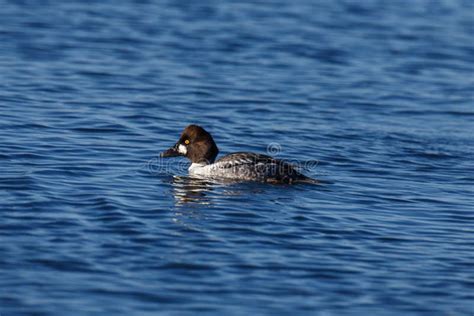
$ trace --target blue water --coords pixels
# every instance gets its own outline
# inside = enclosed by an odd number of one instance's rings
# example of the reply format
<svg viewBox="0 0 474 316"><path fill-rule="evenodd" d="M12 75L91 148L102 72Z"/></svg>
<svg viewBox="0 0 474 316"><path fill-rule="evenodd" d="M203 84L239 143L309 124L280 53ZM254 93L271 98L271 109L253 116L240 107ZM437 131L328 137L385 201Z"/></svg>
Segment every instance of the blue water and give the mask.
<svg viewBox="0 0 474 316"><path fill-rule="evenodd" d="M0 1L0 294L0 315L286 315L473 315L474 307L474 9L473 1L198 1ZM175 143L182 129L189 123L201 124L213 134L222 154L236 151L271 152L277 157L299 162L317 161L304 173L327 182L323 185L269 185L253 183L229 184L188 179L186 159L159 160L158 153Z"/></svg>

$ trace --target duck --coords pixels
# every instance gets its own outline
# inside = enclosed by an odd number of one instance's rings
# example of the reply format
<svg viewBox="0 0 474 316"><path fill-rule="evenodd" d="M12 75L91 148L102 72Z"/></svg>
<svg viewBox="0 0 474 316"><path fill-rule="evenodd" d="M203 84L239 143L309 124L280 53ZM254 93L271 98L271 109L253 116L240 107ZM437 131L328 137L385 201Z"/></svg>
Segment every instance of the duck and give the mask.
<svg viewBox="0 0 474 316"><path fill-rule="evenodd" d="M278 183L286 184L307 183L318 184L317 180L308 177L297 170L296 166L286 161L263 154L248 152L237 152L228 154L217 160L219 150L211 134L199 125L191 124L184 129L175 145L168 149L160 153L160 157L165 158L172 157L183 156L190 160L191 164L188 170L191 177L233 180L238 182L243 181L252 181L279 184Z"/></svg>

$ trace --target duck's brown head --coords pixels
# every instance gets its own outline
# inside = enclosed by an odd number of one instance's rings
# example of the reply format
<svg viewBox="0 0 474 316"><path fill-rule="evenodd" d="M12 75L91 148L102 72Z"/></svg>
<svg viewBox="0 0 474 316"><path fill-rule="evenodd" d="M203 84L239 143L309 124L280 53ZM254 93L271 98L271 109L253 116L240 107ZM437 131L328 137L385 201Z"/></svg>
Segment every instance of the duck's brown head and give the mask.
<svg viewBox="0 0 474 316"><path fill-rule="evenodd" d="M208 164L213 163L218 153L218 149L211 135L203 128L197 125L190 125L185 128L176 144L171 148L160 154L161 157L185 156L193 162L191 163Z"/></svg>

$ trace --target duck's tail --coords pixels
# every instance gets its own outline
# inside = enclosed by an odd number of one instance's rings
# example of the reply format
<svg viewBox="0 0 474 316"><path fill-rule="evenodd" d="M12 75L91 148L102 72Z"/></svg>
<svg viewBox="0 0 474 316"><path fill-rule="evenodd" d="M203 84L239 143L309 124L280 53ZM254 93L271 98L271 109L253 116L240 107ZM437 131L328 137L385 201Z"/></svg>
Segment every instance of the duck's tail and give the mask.
<svg viewBox="0 0 474 316"><path fill-rule="evenodd" d="M298 178L293 180L292 184L307 184L320 185L321 183L320 181L306 176L305 175L301 175Z"/></svg>

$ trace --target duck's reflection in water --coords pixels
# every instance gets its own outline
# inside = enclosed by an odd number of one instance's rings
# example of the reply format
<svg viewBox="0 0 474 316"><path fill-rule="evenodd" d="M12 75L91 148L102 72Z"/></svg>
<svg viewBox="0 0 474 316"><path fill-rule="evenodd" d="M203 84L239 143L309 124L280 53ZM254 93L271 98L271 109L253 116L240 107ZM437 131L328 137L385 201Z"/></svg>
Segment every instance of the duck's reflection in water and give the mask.
<svg viewBox="0 0 474 316"><path fill-rule="evenodd" d="M243 184L234 180L220 179L219 181L211 179L206 179L183 176L173 176L172 181L172 188L176 206L201 206L206 205L211 206L217 203L227 196L238 196L247 193L258 193L262 192L261 186L249 184Z"/></svg>
<svg viewBox="0 0 474 316"><path fill-rule="evenodd" d="M172 183L172 188L176 206L191 205L212 205L212 199L210 194L216 187L216 183L214 183L204 179L195 178L179 176L173 176Z"/></svg>
<svg viewBox="0 0 474 316"><path fill-rule="evenodd" d="M243 183L233 180L222 180L206 179L183 176L173 176L171 180L172 192L174 198L173 221L187 230L197 231L201 231L201 225L209 216L213 216L214 212L208 212L209 209L213 209L226 208L227 203L242 203L242 198L246 200L245 196L250 196L264 192L262 184L256 183Z"/></svg>
<svg viewBox="0 0 474 316"><path fill-rule="evenodd" d="M213 191L217 189L218 185L217 184L205 179L193 178L185 176L173 176L171 181L172 187L172 191L175 206L173 210L173 222L187 231L201 231L201 226L207 217L205 210L214 206L217 201L214 200L220 198Z"/></svg>

